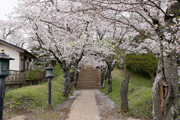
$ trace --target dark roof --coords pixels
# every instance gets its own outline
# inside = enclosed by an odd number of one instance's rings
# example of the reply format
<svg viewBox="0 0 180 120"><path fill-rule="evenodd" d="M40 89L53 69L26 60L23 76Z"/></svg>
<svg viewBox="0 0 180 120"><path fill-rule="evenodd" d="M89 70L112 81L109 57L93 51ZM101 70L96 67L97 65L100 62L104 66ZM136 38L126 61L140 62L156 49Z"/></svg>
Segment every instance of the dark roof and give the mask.
<svg viewBox="0 0 180 120"><path fill-rule="evenodd" d="M12 44L0 39L0 43L8 46L12 48L16 49L17 52L28 54L30 56L35 59L36 57L33 55L28 51L22 48Z"/></svg>

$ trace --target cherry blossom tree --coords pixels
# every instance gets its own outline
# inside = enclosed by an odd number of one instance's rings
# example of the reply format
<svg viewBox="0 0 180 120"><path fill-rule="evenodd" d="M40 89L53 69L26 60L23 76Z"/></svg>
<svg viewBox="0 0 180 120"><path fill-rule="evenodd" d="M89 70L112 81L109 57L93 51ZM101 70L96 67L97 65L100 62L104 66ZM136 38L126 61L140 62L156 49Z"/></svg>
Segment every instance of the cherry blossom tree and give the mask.
<svg viewBox="0 0 180 120"><path fill-rule="evenodd" d="M25 35L22 35L26 33L25 32L22 28L23 28L21 24L18 23L18 21L12 20L10 19L5 21L1 20L0 23L0 38L5 41L9 42L17 46L22 47L27 43L25 39L26 39Z"/></svg>
<svg viewBox="0 0 180 120"><path fill-rule="evenodd" d="M59 1L55 0L51 1L47 0L42 1L32 0L25 0L21 1L20 1L19 5L16 11L19 15L18 18L22 20L24 23L26 28L28 28L30 32L29 33L29 37L34 43L37 46L51 54L59 63L63 69L66 74L66 80L65 84L64 95L67 97L72 87L72 83L70 81L70 70L73 66L76 75L77 70L78 64L82 58L85 46L88 41L88 29L90 17L89 19L85 16L80 13L75 13L74 14L73 9L78 8L78 4L68 1ZM78 78L74 78L75 80Z"/></svg>
<svg viewBox="0 0 180 120"><path fill-rule="evenodd" d="M115 66L116 66L117 60L116 58L123 63L124 73L125 78L122 82L121 93L121 101L122 111L127 111L128 109L128 102L127 97L128 91L128 87L130 76L126 70L125 59L125 55L130 52L125 52L130 50L129 45L131 44L126 44L125 40L125 36L127 40L128 38L126 37L130 37L130 35L128 36L126 35L128 26L127 25L119 24L118 22L111 20L104 19L104 17L101 17L101 15L96 14L92 12L91 14L87 13L88 14L96 19L94 22L98 22L98 27L97 24L93 24L96 35L94 35L98 38L95 38L101 42L97 49L94 49L92 54L94 54L94 56L98 57L101 64L99 63L101 69L102 77L101 83L103 88L105 87L106 79L108 79L108 92L111 92L112 90L112 78L111 73ZM112 12L111 14L110 12L112 18L117 18L118 16L117 12ZM79 9L78 11L85 11L80 9ZM106 52L106 49L105 48L109 48ZM101 51L99 51L100 49L98 48L101 48ZM90 50L91 52L93 51L91 50ZM95 60L98 61L98 59ZM118 55L117 53L118 51Z"/></svg>
<svg viewBox="0 0 180 120"><path fill-rule="evenodd" d="M179 0L171 1L173 0L156 1L158 0L139 0L135 1L131 0L114 0L110 1L106 0L93 0L89 2L85 1L79 1L89 5L86 9L93 10L98 14L105 19L115 21L123 24L129 26L134 29L134 33L136 34L138 33L141 37L134 42L134 45L140 45L134 49L141 52L150 51L157 55L159 59L158 69L155 81L153 85L153 120L161 120L159 119L167 120L171 119L175 120L178 119L178 98L179 100L178 93L179 95L178 87L177 56L179 52L179 11L180 5ZM112 13L116 13L118 17L114 18L112 15ZM128 44L128 40L126 43Z"/></svg>
<svg viewBox="0 0 180 120"><path fill-rule="evenodd" d="M106 58L110 58L112 51L106 47L92 47L96 42L93 41L100 39L103 46L107 45L102 41L110 39L116 40L117 34L120 30L118 25L122 25L129 26L134 31L129 34L131 38L127 39L121 44L122 48L125 47L132 51L139 53L146 52L148 51L154 53L159 59L157 74L153 87L153 120L161 120L178 119L178 95L179 97L178 86L177 61L177 56L179 52L179 7L180 5L179 0L175 1L169 0L165 1L149 0L110 0L112 1L106 0L75 0L71 1L66 0L62 1L54 0L23 0L19 5L17 11L19 17L30 31L30 38L36 42L39 47L51 53L57 60L67 74L65 89L65 96L67 96L70 91L71 85L69 77L69 71L72 66L78 66L78 62L82 59L83 54L86 47L90 49L91 46L94 50L87 50L95 53L99 53L100 59ZM109 89L111 85L111 77L110 76L109 81ZM138 35L138 39L133 39L133 38ZM126 47L130 45L135 47ZM95 35L90 35L95 33Z"/></svg>

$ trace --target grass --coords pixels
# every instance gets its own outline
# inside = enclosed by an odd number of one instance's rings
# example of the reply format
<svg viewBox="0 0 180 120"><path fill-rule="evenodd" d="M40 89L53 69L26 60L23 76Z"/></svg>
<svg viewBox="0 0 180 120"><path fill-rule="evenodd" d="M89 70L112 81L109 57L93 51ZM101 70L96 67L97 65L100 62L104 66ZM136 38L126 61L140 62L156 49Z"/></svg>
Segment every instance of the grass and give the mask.
<svg viewBox="0 0 180 120"><path fill-rule="evenodd" d="M17 89L11 90L5 93L5 107L10 108L15 108L24 109L32 111L42 111L48 109L48 105L47 107L48 101L48 82L42 84L30 86L24 87ZM52 94L51 102L53 109L56 105L57 104L62 103L68 99L64 97L62 93L63 93L64 85L64 81L62 75L62 70L59 66L55 66L55 70L54 72L57 77L55 77L52 81L52 85L51 96Z"/></svg>
<svg viewBox="0 0 180 120"><path fill-rule="evenodd" d="M131 76L129 85L128 98L129 106L129 110L125 115L129 116L133 116L141 118L151 118L152 116L152 84L150 80L150 78L143 77L143 76L132 73L131 72ZM120 94L121 82L124 78L123 71L118 69L115 69L112 73L112 86L113 90L112 92L108 94L107 89L107 87L105 89L101 89L101 91L110 96L110 98L114 101L116 105L120 107L121 100L120 98ZM107 84L105 85L107 86Z"/></svg>

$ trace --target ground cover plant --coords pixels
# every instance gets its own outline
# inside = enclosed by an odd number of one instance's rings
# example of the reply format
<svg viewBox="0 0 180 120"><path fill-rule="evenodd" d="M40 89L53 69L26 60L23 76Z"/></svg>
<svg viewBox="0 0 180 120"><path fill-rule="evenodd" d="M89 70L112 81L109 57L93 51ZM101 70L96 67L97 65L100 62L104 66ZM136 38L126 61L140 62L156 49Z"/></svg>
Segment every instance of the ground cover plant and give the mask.
<svg viewBox="0 0 180 120"><path fill-rule="evenodd" d="M48 82L42 84L30 86L24 87L17 89L11 90L5 93L5 107L8 108L23 109L33 111L40 111L47 110L48 108L47 103L48 105ZM52 81L52 107L53 109L56 105L57 104L62 103L68 99L63 96L64 82L62 74L62 69L58 66L56 66L55 69L55 76L56 76Z"/></svg>
<svg viewBox="0 0 180 120"><path fill-rule="evenodd" d="M131 76L129 86L128 97L129 107L129 111L124 115L132 116L140 118L152 118L152 84L150 80L151 79L147 77L147 78L137 74L131 73ZM112 92L110 93L107 92L107 87L106 85L105 89L101 89L101 93L102 92L108 95L115 103L118 107L119 108L119 112L121 112L120 109L121 101L120 96L121 82L124 78L123 74L123 70L117 69L115 69L112 73Z"/></svg>

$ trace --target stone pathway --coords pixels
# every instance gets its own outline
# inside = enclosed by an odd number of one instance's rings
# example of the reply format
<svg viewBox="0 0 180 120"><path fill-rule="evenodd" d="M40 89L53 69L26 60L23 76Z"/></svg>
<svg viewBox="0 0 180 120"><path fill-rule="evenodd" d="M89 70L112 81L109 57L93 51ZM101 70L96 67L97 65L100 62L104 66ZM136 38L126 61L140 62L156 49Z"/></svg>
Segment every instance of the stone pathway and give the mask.
<svg viewBox="0 0 180 120"><path fill-rule="evenodd" d="M15 117L9 120L25 120L25 116L19 116Z"/></svg>
<svg viewBox="0 0 180 120"><path fill-rule="evenodd" d="M83 90L81 94L78 96L74 102L71 107L71 111L68 118L65 120L99 120L98 117L96 105L95 95L94 90Z"/></svg>

